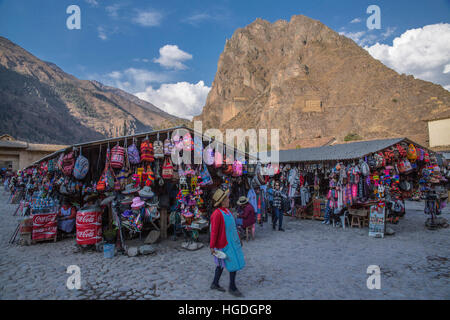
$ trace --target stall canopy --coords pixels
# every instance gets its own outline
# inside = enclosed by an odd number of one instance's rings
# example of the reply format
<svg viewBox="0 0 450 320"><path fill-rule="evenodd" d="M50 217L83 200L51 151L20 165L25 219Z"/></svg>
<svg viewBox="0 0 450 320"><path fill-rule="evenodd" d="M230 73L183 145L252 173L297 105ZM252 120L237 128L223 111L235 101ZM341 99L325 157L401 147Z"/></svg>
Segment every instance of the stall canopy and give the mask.
<svg viewBox="0 0 450 320"><path fill-rule="evenodd" d="M386 139L362 141L312 148L307 148L283 150L279 150L279 163L317 162L358 159L402 142L411 143L427 150L430 150L406 138L394 138L392 139ZM270 152L268 154L270 157Z"/></svg>
<svg viewBox="0 0 450 320"><path fill-rule="evenodd" d="M203 136L203 145L209 141L213 141L214 139L201 133L197 132L190 128L185 126L177 126L179 127L167 128L169 129L158 130L131 135L88 142L76 144L66 147L68 148L61 149L44 157L33 163L26 168L31 167L44 161L54 158L58 155L72 150L75 148L82 148L84 152L89 151L94 149L97 154L99 146L105 146L109 144L112 148L117 142L122 142L125 140L127 141L127 145L131 145L133 139L137 140L141 140L147 137L153 141L159 134L159 139L163 141L163 140L167 138L169 134L178 129L185 129L189 131L194 140L194 134L198 134L199 136ZM240 157L244 158L248 160L253 157L248 154L237 149L229 146L224 143L221 143L222 147L232 150L236 153L236 157Z"/></svg>

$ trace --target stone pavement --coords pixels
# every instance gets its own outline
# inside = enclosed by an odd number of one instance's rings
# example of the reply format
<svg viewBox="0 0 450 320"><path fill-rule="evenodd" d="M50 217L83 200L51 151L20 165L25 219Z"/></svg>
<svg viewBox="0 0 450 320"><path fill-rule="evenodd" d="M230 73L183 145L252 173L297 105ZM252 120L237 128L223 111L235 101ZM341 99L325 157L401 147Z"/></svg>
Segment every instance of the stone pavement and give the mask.
<svg viewBox="0 0 450 320"><path fill-rule="evenodd" d="M398 225L389 225L397 232L394 236L378 239L368 237L368 229L337 228L314 221L285 217L285 232L273 231L269 224L257 228L256 241L244 242L243 248L246 259L246 267L237 273L237 286L244 294L246 299L450 299L450 228L431 231L424 228L423 202L407 202L407 213ZM11 216L17 205L6 204L7 195L0 191L0 249L0 299L223 299L236 299L229 294L209 290L215 267L207 246L192 253L181 248L181 239L177 241L168 240L155 245L157 251L156 255L129 257L120 254L112 259L104 259L101 252L73 253L75 239L66 239L55 243L47 242L29 246L9 245L8 241L16 225L18 217ZM378 265L381 269L381 290L369 290L366 285L367 277L366 270L369 265ZM70 275L65 271L69 265L78 265L81 269L81 290L68 290L65 283ZM225 270L221 280L221 286L227 287L228 274ZM450 211L447 206L442 216L450 220Z"/></svg>

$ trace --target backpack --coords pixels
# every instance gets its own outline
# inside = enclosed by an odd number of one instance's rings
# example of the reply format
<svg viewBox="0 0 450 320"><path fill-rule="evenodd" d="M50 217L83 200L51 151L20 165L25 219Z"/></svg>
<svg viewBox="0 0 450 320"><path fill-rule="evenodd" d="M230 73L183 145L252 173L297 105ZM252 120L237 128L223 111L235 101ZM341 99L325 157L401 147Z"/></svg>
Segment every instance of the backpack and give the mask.
<svg viewBox="0 0 450 320"><path fill-rule="evenodd" d="M193 140L189 132L187 132L183 137L183 141L184 149L187 151L192 151L193 147Z"/></svg>
<svg viewBox="0 0 450 320"><path fill-rule="evenodd" d="M60 171L64 170L63 169L63 160L65 155L63 154L65 153L61 153L61 154L57 161L57 169Z"/></svg>
<svg viewBox="0 0 450 320"><path fill-rule="evenodd" d="M400 173L404 173L406 174L412 171L412 167L410 162L406 159L401 161L400 161L398 165L398 169Z"/></svg>
<svg viewBox="0 0 450 320"><path fill-rule="evenodd" d="M162 178L165 179L172 179L173 175L173 171L174 171L172 163L169 157L167 157L163 165L162 172Z"/></svg>
<svg viewBox="0 0 450 320"><path fill-rule="evenodd" d="M172 149L173 151L174 145L172 139L171 140L170 135L168 132L168 136L164 141L164 155L169 156L172 154Z"/></svg>
<svg viewBox="0 0 450 320"><path fill-rule="evenodd" d="M74 167L75 161L74 153L72 152L67 153L69 154L64 155L62 162L62 170L65 175L70 176L72 173Z"/></svg>
<svg viewBox="0 0 450 320"><path fill-rule="evenodd" d="M422 161L424 160L424 150L422 148L418 148L416 149L417 151L417 160Z"/></svg>
<svg viewBox="0 0 450 320"><path fill-rule="evenodd" d="M84 179L87 174L89 170L89 163L88 159L81 154L81 147L80 149L80 154L76 160L73 171L73 175L76 179L80 180Z"/></svg>
<svg viewBox="0 0 450 320"><path fill-rule="evenodd" d="M213 149L209 146L204 150L204 158L206 165L208 165L209 166L214 164L214 161L215 157Z"/></svg>
<svg viewBox="0 0 450 320"><path fill-rule="evenodd" d="M380 168L385 165L385 161L383 155L379 153L375 153L377 154L374 154L374 158L376 162L376 168Z"/></svg>
<svg viewBox="0 0 450 320"><path fill-rule="evenodd" d="M55 159L50 159L48 162L48 172L50 173L55 171Z"/></svg>
<svg viewBox="0 0 450 320"><path fill-rule="evenodd" d="M210 174L206 166L206 164L203 164L203 166L200 172L200 176L202 181L201 181L200 185L202 186L211 185L213 182Z"/></svg>
<svg viewBox="0 0 450 320"><path fill-rule="evenodd" d="M157 140L153 143L154 153L154 158L160 159L158 158L164 158L164 147L163 142L159 140L159 132L157 135Z"/></svg>
<svg viewBox="0 0 450 320"><path fill-rule="evenodd" d="M152 143L147 139L143 140L140 146L141 156L141 161L153 162L154 160L154 152Z"/></svg>
<svg viewBox="0 0 450 320"><path fill-rule="evenodd" d="M407 152L404 149L400 144L396 144L396 147L400 157L402 157L402 158L407 156Z"/></svg>
<svg viewBox="0 0 450 320"><path fill-rule="evenodd" d="M370 169L368 164L366 163L368 162L362 161L361 161L359 165L360 166L360 170L363 176L367 177L370 173Z"/></svg>
<svg viewBox="0 0 450 320"><path fill-rule="evenodd" d="M145 174L146 175L145 186L152 186L154 182L155 178L155 175L150 166L149 164L145 173L143 173L143 175Z"/></svg>
<svg viewBox="0 0 450 320"><path fill-rule="evenodd" d="M407 156L408 160L412 161L413 162L417 160L417 153L416 149L413 144L410 144L408 148Z"/></svg>
<svg viewBox="0 0 450 320"><path fill-rule="evenodd" d="M202 158L203 156L203 145L202 138L200 137L194 137L194 153L195 157Z"/></svg>
<svg viewBox="0 0 450 320"><path fill-rule="evenodd" d="M215 168L219 168L222 167L223 163L223 157L221 152L215 152L214 157L214 162Z"/></svg>
<svg viewBox="0 0 450 320"><path fill-rule="evenodd" d="M111 169L110 162L110 158L111 154L109 149L107 149L106 158L106 162L104 170L98 182L96 187L97 191L106 191L113 190L116 185L116 179L115 179L113 170Z"/></svg>
<svg viewBox="0 0 450 320"><path fill-rule="evenodd" d="M111 152L108 148L107 153L105 169L105 179L106 187L107 191L111 190L115 187L116 183L116 178L115 180L114 172L111 168Z"/></svg>
<svg viewBox="0 0 450 320"><path fill-rule="evenodd" d="M111 153L111 167L119 169L123 167L124 161L125 149L117 144L116 146L112 148Z"/></svg>
<svg viewBox="0 0 450 320"><path fill-rule="evenodd" d="M131 164L139 164L141 161L140 157L139 152L135 144L134 143L127 148L128 159L130 163Z"/></svg>
<svg viewBox="0 0 450 320"><path fill-rule="evenodd" d="M232 175L233 177L237 177L242 176L243 171L242 164L239 160L236 159L233 164L232 169Z"/></svg>

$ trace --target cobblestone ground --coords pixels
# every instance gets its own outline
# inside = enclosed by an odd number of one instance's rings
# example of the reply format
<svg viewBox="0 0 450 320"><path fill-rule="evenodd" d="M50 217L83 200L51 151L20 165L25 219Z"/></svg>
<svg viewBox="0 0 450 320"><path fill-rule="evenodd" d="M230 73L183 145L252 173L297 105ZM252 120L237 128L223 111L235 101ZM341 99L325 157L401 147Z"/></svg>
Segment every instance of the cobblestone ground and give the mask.
<svg viewBox="0 0 450 320"><path fill-rule="evenodd" d="M301 220L285 217L285 232L273 231L268 224L257 228L256 240L243 243L247 266L237 274L237 286L244 294L246 299L450 299L450 228L430 232L424 226L423 202L407 202L407 213L398 225L391 226L397 234L381 239L368 238L368 229L336 228L315 221ZM55 243L49 242L29 246L9 245L8 241L17 223L18 217L12 216L17 205L6 204L7 194L0 192L0 212L1 216L0 233L0 299L213 299L234 299L230 294L209 290L214 270L213 261L207 246L194 252L186 251L180 247L181 241L168 240L156 245L157 254L148 256L128 257L120 254L112 259L104 259L102 253L73 253L75 239L67 239ZM69 275L65 271L69 265L77 265L81 267L82 286L81 290L68 290L65 284ZM381 290L368 290L366 284L368 276L366 272L368 265L378 265L381 269ZM226 288L229 274L225 271L220 284ZM450 220L450 211L447 206L442 216Z"/></svg>

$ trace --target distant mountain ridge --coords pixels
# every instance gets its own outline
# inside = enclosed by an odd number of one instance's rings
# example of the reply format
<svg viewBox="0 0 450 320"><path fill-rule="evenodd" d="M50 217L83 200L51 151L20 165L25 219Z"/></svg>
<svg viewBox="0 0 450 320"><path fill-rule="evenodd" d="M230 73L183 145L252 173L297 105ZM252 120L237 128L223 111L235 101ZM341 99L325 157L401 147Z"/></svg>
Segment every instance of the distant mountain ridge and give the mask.
<svg viewBox="0 0 450 320"><path fill-rule="evenodd" d="M147 131L188 123L188 121L171 115L159 109L153 105L117 88L106 86L97 81L81 80L65 72L53 63L40 60L19 46L5 38L0 37L0 134L7 133L18 138L29 142L70 144L104 138Z"/></svg>
<svg viewBox="0 0 450 320"><path fill-rule="evenodd" d="M249 128L280 129L280 143L282 147L295 145L301 147L302 140L308 141L328 137L335 137L339 143L351 132L365 139L371 139L404 136L428 146L428 127L424 119L450 113L450 92L439 85L417 79L412 76L400 75L377 60L352 40L332 30L320 22L302 15L292 17L290 21L280 20L273 23L260 19L243 28L238 29L226 43L218 62L217 72L202 113L193 120L203 120L203 128Z"/></svg>

